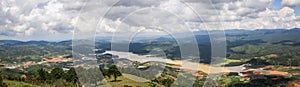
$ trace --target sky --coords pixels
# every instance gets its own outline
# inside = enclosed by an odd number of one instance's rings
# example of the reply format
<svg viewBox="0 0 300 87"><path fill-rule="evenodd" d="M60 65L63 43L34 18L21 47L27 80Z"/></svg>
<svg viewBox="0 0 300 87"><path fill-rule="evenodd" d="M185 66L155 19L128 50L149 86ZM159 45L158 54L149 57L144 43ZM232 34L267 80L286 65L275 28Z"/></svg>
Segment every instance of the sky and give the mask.
<svg viewBox="0 0 300 87"><path fill-rule="evenodd" d="M127 33L144 32L155 34L159 32L164 31L163 33L173 33L187 31L210 30L244 29L250 30L259 29L290 29L300 27L300 0L0 0L0 40L8 39L23 40L47 40L51 41L64 40L75 38L81 38L97 36L101 36L122 35Z"/></svg>

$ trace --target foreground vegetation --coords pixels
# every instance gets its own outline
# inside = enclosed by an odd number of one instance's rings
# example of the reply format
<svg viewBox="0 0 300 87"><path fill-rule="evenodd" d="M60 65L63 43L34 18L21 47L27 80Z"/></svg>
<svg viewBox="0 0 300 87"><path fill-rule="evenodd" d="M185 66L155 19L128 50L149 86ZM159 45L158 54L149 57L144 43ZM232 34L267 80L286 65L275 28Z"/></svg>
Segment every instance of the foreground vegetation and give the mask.
<svg viewBox="0 0 300 87"><path fill-rule="evenodd" d="M9 87L42 87L42 86L30 84L28 83L16 81L8 80L4 80L3 83L4 83ZM51 86L43 85L43 87L49 87Z"/></svg>

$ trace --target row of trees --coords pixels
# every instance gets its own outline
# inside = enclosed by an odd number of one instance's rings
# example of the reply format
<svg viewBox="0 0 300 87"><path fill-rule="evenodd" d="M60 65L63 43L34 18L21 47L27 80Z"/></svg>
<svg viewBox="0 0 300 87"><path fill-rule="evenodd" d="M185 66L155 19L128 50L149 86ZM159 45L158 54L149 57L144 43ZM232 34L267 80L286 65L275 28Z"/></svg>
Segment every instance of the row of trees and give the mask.
<svg viewBox="0 0 300 87"><path fill-rule="evenodd" d="M48 72L44 69L40 69L36 72L38 72L37 75L37 80L41 83L47 83L51 84L58 80L64 80L70 83L78 84L77 83L79 82L77 76L75 69L76 68L72 68L67 72L64 71L60 68L56 68L52 69L50 73Z"/></svg>
<svg viewBox="0 0 300 87"><path fill-rule="evenodd" d="M37 70L35 73L32 73L28 74L24 77L21 75L1 74L0 81L0 87L3 87L1 83L2 83L2 78L5 79L19 81L33 84L40 85L46 85L61 86L76 87L80 87L81 83L84 84L92 84L96 85L104 79L104 77L106 77L110 78L112 77L115 79L112 81L117 81L117 77L121 76L122 75L120 71L119 73L117 66L115 65L113 65L108 68L109 69L97 68L93 68L85 69L81 67L74 69L76 68L70 68L70 70L68 71L64 71L63 69L59 68L55 68L51 70L46 70L42 68ZM80 72L76 72L76 70L78 71ZM102 73L99 72L101 71ZM102 75L104 76L103 78Z"/></svg>
<svg viewBox="0 0 300 87"><path fill-rule="evenodd" d="M6 79L11 80L24 82L39 85L47 85L60 86L77 87L81 84L79 83L75 69L76 68L72 68L68 71L66 73L63 69L59 68L55 68L51 70L51 72L46 71L45 69L41 68L42 69L38 69L35 73L29 73L25 75L21 75L16 73L12 74L7 74L7 70L6 73L2 73L1 72L0 84L2 80L1 79ZM2 86L0 86L0 87L4 87Z"/></svg>

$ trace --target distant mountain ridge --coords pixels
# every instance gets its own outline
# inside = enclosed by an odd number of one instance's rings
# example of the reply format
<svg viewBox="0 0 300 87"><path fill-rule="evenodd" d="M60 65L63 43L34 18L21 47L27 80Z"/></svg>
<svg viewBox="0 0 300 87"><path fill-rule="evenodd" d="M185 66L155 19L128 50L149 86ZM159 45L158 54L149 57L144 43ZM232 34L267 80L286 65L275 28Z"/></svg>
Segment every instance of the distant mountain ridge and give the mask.
<svg viewBox="0 0 300 87"><path fill-rule="evenodd" d="M0 46L8 46L23 45L44 45L42 46L49 45L61 45L70 44L73 42L70 40L63 41L57 42L43 41L33 41L35 40L31 41L25 41L11 40L0 40Z"/></svg>
<svg viewBox="0 0 300 87"><path fill-rule="evenodd" d="M260 40L274 43L285 40L291 40L296 42L300 42L300 38L299 40L300 34L300 28L295 28L291 29L266 29L248 30L238 29L224 30L225 35L227 40L230 41L239 39L240 40ZM72 42L72 40L68 40L56 42L48 41L44 40L40 41L33 41L35 40L29 41L9 40L0 40L0 46L5 46L22 45L26 44L31 45L62 45L71 44ZM146 38L138 37L132 42L136 42L155 41L177 41L173 38L169 36L171 35L167 35L165 36L148 37ZM193 34L194 34L196 39L199 40L203 41L205 40L209 40L209 32L205 30L201 30L199 31L194 31ZM107 36L103 37L97 36L95 40L97 41L95 42L110 42L112 37L111 36ZM188 33L178 33L176 35L182 36L182 37L178 39L187 39L190 37L184 37L186 36L184 35ZM212 30L215 31L222 31L220 30Z"/></svg>

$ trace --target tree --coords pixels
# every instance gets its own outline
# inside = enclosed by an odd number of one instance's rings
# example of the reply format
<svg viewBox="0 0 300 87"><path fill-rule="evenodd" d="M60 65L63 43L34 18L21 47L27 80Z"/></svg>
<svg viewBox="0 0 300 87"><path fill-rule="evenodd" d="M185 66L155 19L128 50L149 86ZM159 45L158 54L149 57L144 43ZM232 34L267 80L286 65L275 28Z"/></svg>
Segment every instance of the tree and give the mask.
<svg viewBox="0 0 300 87"><path fill-rule="evenodd" d="M170 78L166 78L168 79L164 79L162 82L164 86L169 87L170 87L173 82L175 82Z"/></svg>
<svg viewBox="0 0 300 87"><path fill-rule="evenodd" d="M100 70L104 77L112 78L111 77L109 74L108 70L100 67Z"/></svg>
<svg viewBox="0 0 300 87"><path fill-rule="evenodd" d="M114 79L114 81L117 81L117 77L122 75L121 72L120 73L116 65L113 65L109 67L108 71L110 75L113 75Z"/></svg>
<svg viewBox="0 0 300 87"><path fill-rule="evenodd" d="M64 77L65 75L64 79L65 77L66 81L74 83L77 83L78 82L78 78L76 73L75 68L70 68L70 70L66 73L65 73Z"/></svg>
<svg viewBox="0 0 300 87"><path fill-rule="evenodd" d="M8 86L4 83L3 82L3 77L1 76L2 72L2 70L0 70L0 87L6 87Z"/></svg>
<svg viewBox="0 0 300 87"><path fill-rule="evenodd" d="M58 79L62 78L65 73L64 73L63 69L59 68L54 68L51 72L51 76L55 79L57 80Z"/></svg>
<svg viewBox="0 0 300 87"><path fill-rule="evenodd" d="M38 80L43 83L47 80L48 72L46 71L42 68L38 70Z"/></svg>

